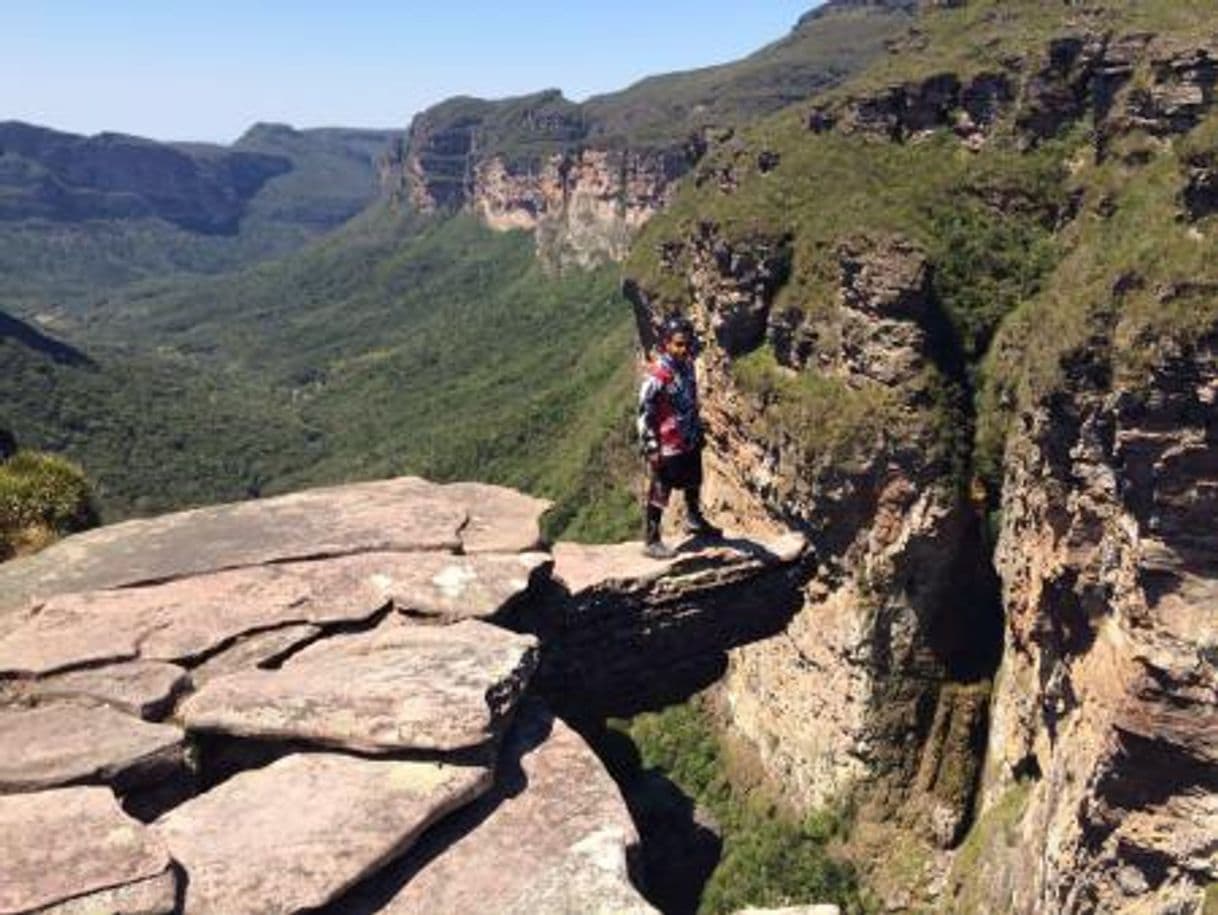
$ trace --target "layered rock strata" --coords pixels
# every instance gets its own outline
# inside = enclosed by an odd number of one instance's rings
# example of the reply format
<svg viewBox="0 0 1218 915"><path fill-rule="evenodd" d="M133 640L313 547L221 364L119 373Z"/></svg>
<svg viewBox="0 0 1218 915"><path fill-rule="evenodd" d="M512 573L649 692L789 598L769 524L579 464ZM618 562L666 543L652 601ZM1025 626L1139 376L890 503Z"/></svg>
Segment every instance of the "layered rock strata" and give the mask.
<svg viewBox="0 0 1218 915"><path fill-rule="evenodd" d="M798 578L789 617L766 639L734 648L718 695L726 727L753 746L764 769L781 792L801 806L822 805L861 789L890 819L898 811L938 844L952 845L965 828L979 760L944 756L945 720L968 734L984 721L985 702L962 701L952 681L983 678L987 662L973 663L968 639L984 642L995 628L983 620L985 601L952 585L969 562L982 566L973 514L952 483L926 386L953 370L939 361L939 315L930 292L928 259L917 246L898 236L858 235L842 239L836 249L836 282L832 301L774 307L790 255L784 237L726 238L716 224L702 222L684 239L669 242L666 270L679 272L694 296L690 315L707 344L701 363L709 437L707 494L716 513L759 528L787 527L806 535L817 560ZM810 376L887 422L872 425L865 413L851 439L829 444L819 422L802 420L798 398L799 378ZM634 283L631 292L645 344L671 304ZM919 774L963 765L964 771L951 780ZM742 372L757 372L758 357L766 385L746 384Z"/></svg>
<svg viewBox="0 0 1218 915"><path fill-rule="evenodd" d="M1218 338L1211 334L1194 345L1176 347L1149 376L1107 382L1104 352L1081 354L1070 364L1067 393L1034 406L1009 444L998 559L1008 614L1006 652L995 693L981 839L1003 828L1013 837L1009 856L956 886L963 899L990 898L996 911L1194 911L1204 887L1218 880L1218 684L1213 663L1218 640L1212 617L1218 602L1218 570L1212 521L1218 487Z"/></svg>

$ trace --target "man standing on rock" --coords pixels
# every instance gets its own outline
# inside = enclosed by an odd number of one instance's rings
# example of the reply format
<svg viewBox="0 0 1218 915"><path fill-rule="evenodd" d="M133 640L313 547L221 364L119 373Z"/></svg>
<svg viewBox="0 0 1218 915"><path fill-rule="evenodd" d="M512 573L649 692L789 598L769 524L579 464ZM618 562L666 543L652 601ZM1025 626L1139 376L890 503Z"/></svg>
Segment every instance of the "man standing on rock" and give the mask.
<svg viewBox="0 0 1218 915"><path fill-rule="evenodd" d="M683 489L688 513L686 531L692 535L713 538L721 537L722 532L705 518L701 510L702 450L704 439L699 413L693 349L694 341L693 329L688 319L671 317L665 321L661 333L660 354L649 366L640 393L638 420L639 437L649 470L648 490L645 510L646 530L644 553L650 557L660 559L672 558L676 552L662 541L660 531L662 515L672 489Z"/></svg>

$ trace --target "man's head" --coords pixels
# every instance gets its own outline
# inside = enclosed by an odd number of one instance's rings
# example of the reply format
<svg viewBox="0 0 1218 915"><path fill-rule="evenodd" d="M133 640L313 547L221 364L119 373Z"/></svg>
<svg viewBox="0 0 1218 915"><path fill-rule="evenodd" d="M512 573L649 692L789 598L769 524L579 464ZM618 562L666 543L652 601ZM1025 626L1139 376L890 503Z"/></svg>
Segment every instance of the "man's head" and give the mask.
<svg viewBox="0 0 1218 915"><path fill-rule="evenodd" d="M695 341L692 324L685 318L678 316L667 318L662 328L661 337L662 351L673 358L685 360L694 356Z"/></svg>

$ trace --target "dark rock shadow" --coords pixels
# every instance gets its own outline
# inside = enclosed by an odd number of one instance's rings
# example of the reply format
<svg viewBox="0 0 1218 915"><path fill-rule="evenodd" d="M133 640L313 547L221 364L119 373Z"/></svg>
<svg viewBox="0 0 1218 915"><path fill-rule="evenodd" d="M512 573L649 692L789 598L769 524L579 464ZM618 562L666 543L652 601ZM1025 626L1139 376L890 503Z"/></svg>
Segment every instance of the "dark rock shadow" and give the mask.
<svg viewBox="0 0 1218 915"><path fill-rule="evenodd" d="M619 787L640 835L641 845L631 863L631 876L648 901L666 915L695 915L705 886L721 857L722 841L712 825L702 817L693 800L661 772L643 767L637 748L628 735L599 722L581 727L581 733L600 758Z"/></svg>

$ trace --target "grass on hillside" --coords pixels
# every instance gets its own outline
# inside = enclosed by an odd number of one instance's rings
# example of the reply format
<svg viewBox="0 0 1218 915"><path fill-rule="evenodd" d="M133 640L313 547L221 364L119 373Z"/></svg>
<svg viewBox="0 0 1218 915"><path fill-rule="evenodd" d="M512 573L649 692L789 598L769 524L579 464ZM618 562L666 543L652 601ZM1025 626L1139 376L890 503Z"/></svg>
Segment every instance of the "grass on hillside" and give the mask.
<svg viewBox="0 0 1218 915"><path fill-rule="evenodd" d="M722 855L704 890L698 912L702 915L725 915L748 907L773 908L815 903L834 903L852 915L866 910L854 869L831 854L828 848L844 829L840 817L822 812L799 818L788 812L761 789L746 793L729 775L728 755L715 733L711 720L696 698L685 704L641 715L627 722L610 722L612 726L628 735L638 748L643 766L663 773L715 819L723 842Z"/></svg>
<svg viewBox="0 0 1218 915"><path fill-rule="evenodd" d="M526 233L495 234L468 217L420 222L381 211L296 255L225 278L145 284L112 303L87 329L96 340L139 339L156 354L125 357L109 347L100 372L37 361L1 383L17 407L11 422L21 438L80 458L99 481L99 497L111 517L321 484L413 473L439 480L476 479L516 486L557 501L546 530L550 535L614 540L637 534L636 461L630 429L636 359L631 315L612 269L553 277L542 271Z"/></svg>
<svg viewBox="0 0 1218 915"><path fill-rule="evenodd" d="M971 153L946 130L905 144L807 131L799 107L756 124L744 134L745 150L722 151L709 165L735 167L740 187L726 194L712 184L685 187L668 213L647 226L626 268L669 309L685 306L687 263L668 271L660 264L661 243L686 237L701 220L715 221L730 240L746 246L750 238L791 239L791 275L772 307L778 312L794 307L814 321L833 313L838 277L834 249L841 239L861 232L899 234L920 244L931 258L935 296L952 328L951 346L967 371L964 382L976 393L977 440L972 463L997 493L1005 429L1017 406L1042 399L1061 382L1061 361L1072 352L1109 343L1118 376L1134 380L1165 351L1215 324L1213 216L1193 225L1184 218L1181 200L1188 161L1218 161L1218 119L1210 119L1174 145L1136 134L1120 138L1101 162L1094 156L1091 122L1083 120L1062 136L1028 151L1016 142L1009 123L999 124L985 150ZM892 82L951 71L966 77L1015 54L1042 60L1050 37L1094 26L1129 32L1143 27L1188 38L1215 21L1210 3L1109 3L1076 10L1023 0L983 1L926 15L918 43L884 59L828 96L864 95ZM788 378L784 397L809 417L843 411L834 385L805 382L797 398ZM832 449L839 424L805 423L809 446ZM748 387L765 357L754 353L737 368L737 378ZM780 166L764 175L750 164L762 149L780 154Z"/></svg>

